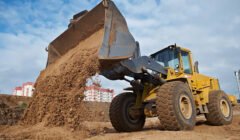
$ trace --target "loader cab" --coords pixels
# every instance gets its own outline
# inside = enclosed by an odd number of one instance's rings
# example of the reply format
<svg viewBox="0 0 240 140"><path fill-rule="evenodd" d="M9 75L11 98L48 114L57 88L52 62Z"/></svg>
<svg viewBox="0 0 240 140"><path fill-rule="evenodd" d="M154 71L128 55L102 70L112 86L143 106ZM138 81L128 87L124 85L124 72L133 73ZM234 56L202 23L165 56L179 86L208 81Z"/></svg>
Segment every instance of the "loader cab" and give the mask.
<svg viewBox="0 0 240 140"><path fill-rule="evenodd" d="M152 58L167 69L167 68L171 68L172 69L177 73L193 74L193 68L191 56L191 52L189 50L179 47L175 45L172 45L165 48L151 55L151 59Z"/></svg>

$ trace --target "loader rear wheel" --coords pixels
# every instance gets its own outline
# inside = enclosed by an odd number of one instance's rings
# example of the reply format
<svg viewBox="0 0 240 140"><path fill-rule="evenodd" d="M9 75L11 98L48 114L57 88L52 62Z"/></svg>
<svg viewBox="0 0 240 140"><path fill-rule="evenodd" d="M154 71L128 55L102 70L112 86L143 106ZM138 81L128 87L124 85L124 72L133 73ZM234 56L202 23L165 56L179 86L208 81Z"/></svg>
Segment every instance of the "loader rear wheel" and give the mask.
<svg viewBox="0 0 240 140"><path fill-rule="evenodd" d="M209 102L207 105L209 113L205 114L205 116L209 124L218 126L221 125L226 125L231 124L233 117L233 113L231 104L228 97L224 92L220 90L216 90L209 93Z"/></svg>
<svg viewBox="0 0 240 140"><path fill-rule="evenodd" d="M193 96L187 84L184 83L180 81L174 81L166 83L159 88L157 94L156 104L158 116L159 119L163 129L168 130L191 130L193 129L195 125L196 113L195 102L194 104Z"/></svg>
<svg viewBox="0 0 240 140"><path fill-rule="evenodd" d="M127 132L138 131L142 129L144 125L145 121L145 117L144 113L138 117L132 117L132 116L129 111L135 104L136 100L136 94L132 93L121 93L114 98L111 103L109 112L110 118L110 120L113 126L117 131L122 132Z"/></svg>

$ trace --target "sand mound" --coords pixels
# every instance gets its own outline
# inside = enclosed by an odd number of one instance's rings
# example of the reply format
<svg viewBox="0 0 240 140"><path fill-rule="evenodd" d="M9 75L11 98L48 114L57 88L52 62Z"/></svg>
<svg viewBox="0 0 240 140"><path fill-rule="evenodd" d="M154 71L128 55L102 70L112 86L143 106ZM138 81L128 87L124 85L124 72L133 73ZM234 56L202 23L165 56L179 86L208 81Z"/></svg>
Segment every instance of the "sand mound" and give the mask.
<svg viewBox="0 0 240 140"><path fill-rule="evenodd" d="M98 31L85 40L81 42L73 49L72 49L54 63L50 65L43 71L41 73L37 80L35 87L35 92L31 103L26 111L22 120L22 124L36 124L42 122L47 126L67 126L74 129L81 128L81 122L87 118L90 119L88 114L89 110L82 102L84 95L83 93L85 89L86 80L90 77L96 74L99 70L99 63L97 57L97 53L98 49L102 42L103 30Z"/></svg>
<svg viewBox="0 0 240 140"><path fill-rule="evenodd" d="M15 96L5 95L0 95L0 125L13 125L15 124L19 121L23 114L24 110L25 109L27 105L30 100L30 98L24 97Z"/></svg>
<svg viewBox="0 0 240 140"><path fill-rule="evenodd" d="M19 107L11 107L6 104L5 103L0 101L0 125L11 125L16 124L21 117L23 113L24 109Z"/></svg>

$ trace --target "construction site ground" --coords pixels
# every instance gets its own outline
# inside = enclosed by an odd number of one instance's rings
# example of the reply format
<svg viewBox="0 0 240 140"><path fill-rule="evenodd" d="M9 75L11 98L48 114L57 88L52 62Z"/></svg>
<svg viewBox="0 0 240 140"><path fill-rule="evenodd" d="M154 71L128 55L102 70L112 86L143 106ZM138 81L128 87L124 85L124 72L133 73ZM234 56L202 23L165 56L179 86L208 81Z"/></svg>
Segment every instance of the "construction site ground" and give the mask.
<svg viewBox="0 0 240 140"><path fill-rule="evenodd" d="M21 140L21 139L60 140L78 140L82 139L99 140L111 140L120 139L129 140L134 139L145 140L149 139L153 140L157 139L168 140L175 139L184 140L188 139L201 140L238 140L240 139L240 106L234 107L234 117L233 121L231 125L221 126L211 126L206 123L204 116L198 116L197 121L196 128L192 131L164 131L159 129L160 124L158 118L151 118L147 119L145 126L143 131L127 133L120 133L116 132L109 121L108 115L108 111L109 103L86 102L89 107L98 108L94 111L91 111L97 119L97 121L86 121L82 122L82 126L81 130L76 130L70 129L66 127L54 127L46 126L42 123L40 123L33 125L10 124L0 125L0 140L17 139ZM13 98L16 100L22 100L22 98ZM1 99L4 99L4 102L8 101L1 96ZM28 103L28 99L23 100ZM11 105L16 106L16 103Z"/></svg>

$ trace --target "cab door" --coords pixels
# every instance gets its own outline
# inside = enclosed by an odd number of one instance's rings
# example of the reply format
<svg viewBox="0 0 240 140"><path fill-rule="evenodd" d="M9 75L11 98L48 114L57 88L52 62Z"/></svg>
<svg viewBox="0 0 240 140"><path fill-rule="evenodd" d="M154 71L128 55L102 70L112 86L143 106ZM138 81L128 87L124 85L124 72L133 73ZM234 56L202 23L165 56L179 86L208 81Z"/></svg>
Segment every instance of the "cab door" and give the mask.
<svg viewBox="0 0 240 140"><path fill-rule="evenodd" d="M183 72L188 75L193 75L193 72L192 61L191 61L189 52L183 51L181 51L182 62Z"/></svg>
<svg viewBox="0 0 240 140"><path fill-rule="evenodd" d="M188 79L188 82L193 91L196 91L197 90L197 86L198 82L197 81L197 77L198 73L195 72L194 69L192 61L192 57L191 52L185 51L182 50L181 53L181 60L183 71L184 77Z"/></svg>

